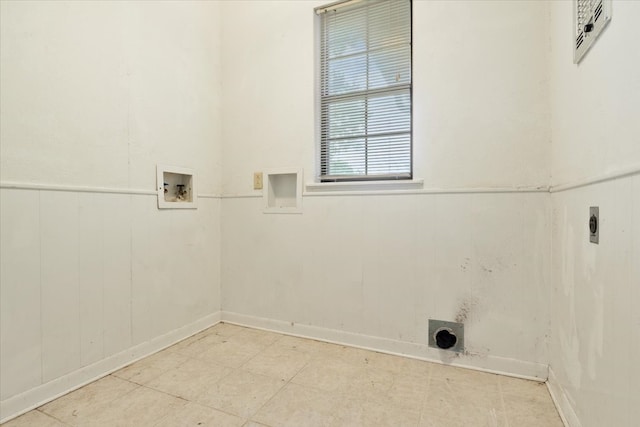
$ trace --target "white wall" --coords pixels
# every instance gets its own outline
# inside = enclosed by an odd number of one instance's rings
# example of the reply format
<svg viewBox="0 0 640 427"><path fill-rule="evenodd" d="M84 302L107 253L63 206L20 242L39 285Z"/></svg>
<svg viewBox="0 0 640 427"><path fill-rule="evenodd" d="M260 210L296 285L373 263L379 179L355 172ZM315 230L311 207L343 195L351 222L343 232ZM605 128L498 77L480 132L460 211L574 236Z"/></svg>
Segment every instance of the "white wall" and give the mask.
<svg viewBox="0 0 640 427"><path fill-rule="evenodd" d="M200 198L198 209L158 211L155 194L156 162L197 169L200 193L213 194L220 192L220 47L219 4L207 2L0 2L1 7L1 208L1 420L181 337L210 322L220 310L220 241L219 198ZM55 186L68 186L67 191L50 191Z"/></svg>
<svg viewBox="0 0 640 427"><path fill-rule="evenodd" d="M302 215L263 215L258 191L252 191L252 172L276 167L303 167L307 183L315 181L314 6L323 2L240 2L223 3L223 191L222 263L222 309L233 320L429 358L440 358L440 352L426 348L428 318L453 320L470 307L466 325L466 345L469 352L454 363L546 378L550 256L549 194L516 192L519 187L547 187L549 171L548 46L536 35L548 26L547 2L414 2L414 78L415 174L428 188L467 189L463 194L428 194L304 196ZM508 188L507 194L473 193L476 188Z"/></svg>
<svg viewBox="0 0 640 427"><path fill-rule="evenodd" d="M548 4L540 2L415 1L413 6L414 142L414 175L425 179L427 187L438 188L499 187L534 187L547 185L549 176L548 45L537 36L548 26ZM326 3L321 1L244 1L223 3L223 89L224 105L223 186L225 195L252 192L252 172L271 167L296 166L305 167L305 180L313 181L317 173L315 165L315 17L312 7Z"/></svg>
<svg viewBox="0 0 640 427"><path fill-rule="evenodd" d="M628 37L634 33L633 23L638 19L640 3L633 1L614 1L612 7L613 15L612 20L595 44L578 65L573 64L571 28L573 18L572 5L567 2L552 2L551 24L552 38L551 74L552 150L552 173L554 186L588 180L606 174L640 166L640 121L638 117L640 109L640 51Z"/></svg>
<svg viewBox="0 0 640 427"><path fill-rule="evenodd" d="M553 275L552 334L550 367L554 375L553 381L560 387L564 396L560 393L563 410L571 422L569 426L597 427L605 425L632 426L640 419L640 333L640 315L637 308L640 302L640 195L640 175L553 194ZM599 245L590 243L587 229L589 206L599 206L601 223Z"/></svg>
<svg viewBox="0 0 640 427"><path fill-rule="evenodd" d="M552 194L553 216L553 287L551 360L552 382L570 426L633 426L640 417L640 369L637 362L640 358L640 261L640 122L640 51L635 44L636 23L640 17L640 2L614 0L612 21L578 66L573 64L571 35L572 9L570 2L552 2L551 11L551 92L553 145L552 156L554 184L583 183L587 185ZM595 245L588 242L588 214L590 206L599 206L601 222L600 243ZM634 174L601 183L588 183L599 178L636 170Z"/></svg>
<svg viewBox="0 0 640 427"><path fill-rule="evenodd" d="M195 168L199 174L201 193L219 193L219 119L220 97L218 4L214 2L35 2L3 1L2 56L2 115L1 180L8 181L138 189L153 189L155 185L155 164L161 163Z"/></svg>
<svg viewBox="0 0 640 427"><path fill-rule="evenodd" d="M264 215L261 210L261 200L252 198L225 199L223 203L222 261L223 271L222 308L231 320L344 342L432 359L441 359L441 352L426 348L428 319L465 320L467 354L454 363L542 378L546 377L549 285L548 195L542 194L461 194L340 197L304 197L303 215Z"/></svg>
<svg viewBox="0 0 640 427"><path fill-rule="evenodd" d="M315 178L315 103L314 6L326 2L25 2L1 1L0 203L1 207L1 420L205 325L221 307L231 320L434 359L442 355L426 347L428 318L465 318L467 354L447 362L543 378L550 363L554 389L571 426L629 425L640 416L638 305L640 301L640 181L637 174L549 194L518 191L558 185L636 170L640 162L640 51L631 46L640 11L638 2L614 2L614 20L579 66L571 64L571 2L504 2L414 1L414 172L432 192L325 196L305 194L302 215L264 215L259 192L252 190L252 173L272 167L303 167L307 183ZM196 168L201 194L225 193L225 199L201 197L197 211L157 211L154 191L156 162ZM600 205L602 220L600 245L588 244L585 225L589 205ZM40 186L73 186L67 191L51 191Z"/></svg>

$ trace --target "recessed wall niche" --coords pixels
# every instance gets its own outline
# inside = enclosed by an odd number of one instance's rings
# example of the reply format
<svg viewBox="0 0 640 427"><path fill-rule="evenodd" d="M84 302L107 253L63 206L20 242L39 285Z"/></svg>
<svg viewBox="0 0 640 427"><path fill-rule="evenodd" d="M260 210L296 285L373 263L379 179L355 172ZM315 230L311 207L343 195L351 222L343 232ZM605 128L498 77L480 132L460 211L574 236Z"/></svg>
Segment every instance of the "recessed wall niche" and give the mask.
<svg viewBox="0 0 640 427"><path fill-rule="evenodd" d="M302 213L302 169L284 169L278 169L268 170L264 172L263 200L264 206L264 213Z"/></svg>
<svg viewBox="0 0 640 427"><path fill-rule="evenodd" d="M158 209L197 209L196 175L193 169L174 166L161 165L157 165L157 179Z"/></svg>

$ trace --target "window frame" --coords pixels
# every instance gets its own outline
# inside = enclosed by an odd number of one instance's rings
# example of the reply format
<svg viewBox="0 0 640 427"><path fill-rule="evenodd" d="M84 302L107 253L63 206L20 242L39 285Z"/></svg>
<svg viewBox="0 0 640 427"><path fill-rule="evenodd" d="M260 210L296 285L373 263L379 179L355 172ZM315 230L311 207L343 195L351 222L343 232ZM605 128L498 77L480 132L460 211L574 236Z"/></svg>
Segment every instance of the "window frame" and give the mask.
<svg viewBox="0 0 640 427"><path fill-rule="evenodd" d="M316 122L317 130L317 147L316 158L318 171L317 180L321 183L355 183L359 182L394 181L408 182L414 180L414 153L413 114L414 110L413 99L413 0L401 0L408 2L409 12L409 58L410 80L408 84L409 106L409 132L399 132L403 135L407 135L409 140L408 147L409 151L408 172L386 174L350 174L346 175L328 174L329 170L328 157L323 155L323 151L328 150L326 136L323 132L323 121L328 119L328 114L323 101L327 98L335 97L335 95L323 95L323 73L325 65L322 56L322 39L325 33L322 27L324 23L323 14L350 4L369 2L373 0L343 0L315 8L317 21L316 33L317 37L316 64L316 71L318 77L316 82L317 106ZM386 91L391 92L395 90L391 84L382 88L367 89L360 91L355 91L350 93L359 92L365 102L369 101L371 95ZM366 140L377 135L366 132L362 136ZM365 163L369 158L369 153L365 152ZM369 47L366 51L368 59ZM348 94L342 98L348 99ZM370 40L367 36L367 45Z"/></svg>

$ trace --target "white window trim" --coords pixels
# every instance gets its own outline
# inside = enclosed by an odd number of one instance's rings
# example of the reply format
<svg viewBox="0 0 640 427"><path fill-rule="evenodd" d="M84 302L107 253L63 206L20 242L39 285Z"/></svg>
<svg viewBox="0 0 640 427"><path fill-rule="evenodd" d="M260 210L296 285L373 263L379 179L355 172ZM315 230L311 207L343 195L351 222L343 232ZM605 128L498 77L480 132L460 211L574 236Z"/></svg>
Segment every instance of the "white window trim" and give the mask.
<svg viewBox="0 0 640 427"><path fill-rule="evenodd" d="M414 190L423 189L424 185L423 179L414 179L408 180L383 180L377 181L373 180L365 181L320 182L307 183L305 186L305 195L308 195L325 192L342 192L346 191L369 192L381 191L386 192L391 191Z"/></svg>
<svg viewBox="0 0 640 427"><path fill-rule="evenodd" d="M321 15L329 11L354 6L366 0L338 0L315 8L316 18L315 32L316 42L316 49L315 54L316 64L314 68L315 74L315 111L314 120L316 140L315 148L316 152L314 161L316 173L314 178L315 182L305 184L305 193L315 193L321 191L361 191L395 190L419 189L423 187L423 180L414 176L414 158L413 109L413 77L410 85L411 111L410 151L411 149L410 171L405 178L400 175L391 178L386 178L382 176L354 176L353 179L323 180L322 173L322 159L321 151L323 147L320 120L322 114L320 105L322 96L320 86L321 74L320 67L320 39L321 35L320 26ZM411 28L414 20L411 20Z"/></svg>

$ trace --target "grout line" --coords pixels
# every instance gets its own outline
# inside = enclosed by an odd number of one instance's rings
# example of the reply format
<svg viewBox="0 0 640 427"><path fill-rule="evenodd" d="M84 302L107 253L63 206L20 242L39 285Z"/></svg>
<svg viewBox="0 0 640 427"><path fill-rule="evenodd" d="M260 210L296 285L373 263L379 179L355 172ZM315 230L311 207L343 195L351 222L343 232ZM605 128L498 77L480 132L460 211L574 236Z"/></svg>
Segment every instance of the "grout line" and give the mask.
<svg viewBox="0 0 640 427"><path fill-rule="evenodd" d="M248 417L248 420L252 420L255 415L259 412L273 400L276 396L280 394L283 389L290 383L291 379L291 377L289 380L285 381L283 385L262 405L256 410ZM260 353L259 353L255 356L257 357ZM296 372L296 374L294 376L298 374ZM265 423L260 423L263 424Z"/></svg>
<svg viewBox="0 0 640 427"><path fill-rule="evenodd" d="M45 416L53 419L62 424L66 426L72 427L72 425L65 422L49 413L43 411L38 408L37 408L33 410L40 413Z"/></svg>
<svg viewBox="0 0 640 427"><path fill-rule="evenodd" d="M498 377L498 386L502 408L504 416L506 423L506 427L510 427L509 416L508 416L506 404L504 398L504 392L502 386L502 382Z"/></svg>
<svg viewBox="0 0 640 427"><path fill-rule="evenodd" d="M293 376L284 382L284 383L275 393L248 418L248 420L252 420L253 416L254 416L276 397L288 384L290 384L292 379L296 376L309 364L308 360ZM280 337L272 343L267 346L252 358L250 360L260 355L267 349L274 346L277 342L283 339L286 335L279 333ZM238 369L247 364L249 360L242 365ZM252 329L251 327L246 329ZM262 332L267 332L266 330Z"/></svg>
<svg viewBox="0 0 640 427"><path fill-rule="evenodd" d="M248 359L239 366L237 367L232 367L215 362L216 365L229 369L228 373L220 377L220 378L214 382L217 383L237 372L241 371L243 366L247 364L251 360L258 356L268 348L272 346L285 335L280 334L282 336L272 343L266 346L253 356ZM187 399L183 397L159 390L153 388L146 385L140 384L141 386L146 387L152 390L158 391L180 398L189 402L195 403L238 418L245 419L244 425L250 421L251 417L247 418L227 411L220 408L211 406ZM188 359L198 361L204 363L210 363L202 359L180 353L182 355ZM228 336L221 336L224 338L230 338L237 335L243 331L238 331ZM160 374L163 375L170 370L181 366L187 362L186 361ZM207 337L206 336L204 336L193 342L195 343ZM253 328L242 327L247 330L251 330ZM268 378L273 379L273 377L262 375ZM282 389L281 387L274 395L278 393ZM264 405L263 405L255 412L257 413ZM242 372L250 373L247 370Z"/></svg>
<svg viewBox="0 0 640 427"><path fill-rule="evenodd" d="M433 375L433 364L429 363L429 372L427 380L427 385L425 394L422 400L419 414L419 418L418 422L421 423L426 410L426 405L430 395L431 390L431 386ZM395 375L394 377L394 383L395 381Z"/></svg>

